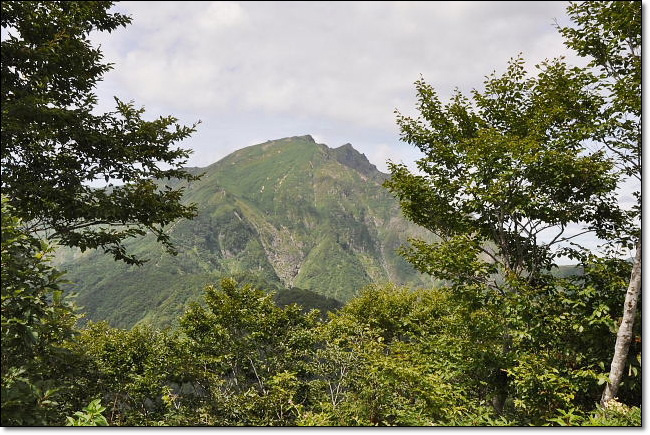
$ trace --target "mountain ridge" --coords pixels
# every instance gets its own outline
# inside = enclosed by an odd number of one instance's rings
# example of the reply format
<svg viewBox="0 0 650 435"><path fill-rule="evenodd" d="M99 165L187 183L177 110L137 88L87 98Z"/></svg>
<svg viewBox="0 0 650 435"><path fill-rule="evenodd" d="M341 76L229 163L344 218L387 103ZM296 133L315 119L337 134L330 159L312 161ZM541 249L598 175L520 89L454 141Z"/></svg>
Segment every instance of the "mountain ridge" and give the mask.
<svg viewBox="0 0 650 435"><path fill-rule="evenodd" d="M186 185L184 201L197 203L199 213L193 221L178 221L167 229L179 252L177 257L166 256L151 238L128 243L135 253L145 254L152 259L139 269L113 262L98 253L60 260L76 285L70 289L78 293L78 300L93 320L109 320L117 326L129 326L144 320L159 324L169 323L188 301L198 299L205 284L214 283L219 277L232 276L271 290L302 289L345 302L367 284L387 281L418 286L433 285L433 280L416 272L395 251L410 236L427 237L426 232L402 219L397 201L380 184L389 176L382 173L349 143L334 149L318 143L310 136L292 136L243 148L204 168L191 168L192 173L205 173L201 179Z"/></svg>

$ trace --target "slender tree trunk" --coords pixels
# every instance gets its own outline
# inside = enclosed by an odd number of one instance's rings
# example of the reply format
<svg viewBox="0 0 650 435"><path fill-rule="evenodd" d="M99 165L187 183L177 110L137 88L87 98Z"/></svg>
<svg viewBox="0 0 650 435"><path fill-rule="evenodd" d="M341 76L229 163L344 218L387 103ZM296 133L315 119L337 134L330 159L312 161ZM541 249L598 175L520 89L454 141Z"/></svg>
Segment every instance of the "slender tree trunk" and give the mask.
<svg viewBox="0 0 650 435"><path fill-rule="evenodd" d="M507 397L508 397L508 392L509 380L506 371L500 368L497 368L495 374L495 394L492 400L492 405L496 414L498 415L502 415ZM503 355L507 356L511 349L512 345L512 338L511 334L507 333L504 336Z"/></svg>
<svg viewBox="0 0 650 435"><path fill-rule="evenodd" d="M507 374L499 368L496 375L497 379L497 388L494 396L492 399L492 405L494 410L497 415L502 415L504 410L505 403L508 396L508 383Z"/></svg>
<svg viewBox="0 0 650 435"><path fill-rule="evenodd" d="M630 281L626 295L624 306L623 318L617 334L615 350L610 369L609 379L601 398L601 404L606 405L607 402L617 397L618 389L622 378L632 336L632 332L637 303L641 290L641 241L640 238L635 249L637 249Z"/></svg>

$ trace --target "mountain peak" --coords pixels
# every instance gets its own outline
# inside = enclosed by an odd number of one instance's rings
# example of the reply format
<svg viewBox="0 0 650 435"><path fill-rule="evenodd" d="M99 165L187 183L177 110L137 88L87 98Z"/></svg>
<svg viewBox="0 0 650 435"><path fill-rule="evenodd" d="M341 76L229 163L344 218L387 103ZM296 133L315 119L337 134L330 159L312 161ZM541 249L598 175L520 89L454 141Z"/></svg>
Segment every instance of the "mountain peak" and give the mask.
<svg viewBox="0 0 650 435"><path fill-rule="evenodd" d="M303 141L312 143L316 144L315 140L311 135L307 134L307 135L296 136L292 136L274 140L268 140L267 143L280 142L286 142Z"/></svg>
<svg viewBox="0 0 650 435"><path fill-rule="evenodd" d="M371 164L365 155L356 150L349 142L339 147L332 149L335 157L338 162L362 173L368 176L376 175L379 172L375 165Z"/></svg>
<svg viewBox="0 0 650 435"><path fill-rule="evenodd" d="M401 284L430 285L430 279L417 273L396 251L410 236L427 240L428 233L405 220L401 215L398 201L380 184L387 175L380 172L349 143L333 148L315 142L311 135L303 135L278 139L240 149L202 170L204 176L187 186L182 202L197 204L197 216L192 220L183 220L170 226L167 231L179 252L178 257L166 256L152 237L130 241L128 248L153 260L136 271L125 265L116 267L112 259L97 253L73 259L63 267L69 271L68 278L77 282L78 303L84 306L89 320L109 320L119 327L130 327L138 321L167 322L181 314L187 302L198 298L204 286L228 275L268 290L298 288L345 302L353 297L359 289L373 282L392 281ZM144 287L143 282L155 283Z"/></svg>

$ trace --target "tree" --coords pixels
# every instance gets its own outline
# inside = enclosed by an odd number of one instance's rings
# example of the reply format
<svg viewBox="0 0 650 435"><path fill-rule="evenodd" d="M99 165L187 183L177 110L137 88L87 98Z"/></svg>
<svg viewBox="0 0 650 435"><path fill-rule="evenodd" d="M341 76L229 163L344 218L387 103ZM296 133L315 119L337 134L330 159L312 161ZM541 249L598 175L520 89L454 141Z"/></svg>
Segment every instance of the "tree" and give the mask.
<svg viewBox="0 0 650 435"><path fill-rule="evenodd" d="M565 44L576 51L579 55L591 58L589 66L600 71L608 103L604 115L605 122L595 138L615 155L618 163L624 174L641 182L641 105L642 71L641 53L642 27L641 19L642 5L640 1L618 1L614 2L585 2L573 3L566 9L576 26L558 29L566 39ZM601 399L603 405L616 397L623 374L631 340L636 308L641 291L641 247L640 228L632 231L632 240L636 250L633 268L625 299L625 308L617 336L614 355L612 359L609 379ZM632 211L633 217L639 217L641 210L641 191L636 191L637 204ZM629 233L623 235L623 242L629 237Z"/></svg>
<svg viewBox="0 0 650 435"><path fill-rule="evenodd" d="M422 80L416 82L421 118L413 119L397 114L403 140L416 146L427 156L417 162L421 175L411 174L404 164L390 164L392 178L385 184L400 200L403 211L411 220L430 230L442 240L431 246L415 240L406 257L420 269L452 281L482 283L503 291L505 283L489 278L499 271L532 282L551 265L558 252L550 249L576 236L563 234L571 223L605 224L618 217L612 192L616 181L609 162L602 152L583 155L583 141L590 137L601 103L598 93L587 89L595 79L585 72L569 68L560 61L542 64L538 78L527 78L521 57L512 61L502 78L493 74L485 83L485 94L473 91L475 110L468 99L457 92L447 106L441 104L433 88ZM432 250L462 255L449 264L438 255L438 264L432 262ZM540 235L555 228L556 232L543 243ZM486 259L476 259L480 252Z"/></svg>
<svg viewBox="0 0 650 435"><path fill-rule="evenodd" d="M69 393L77 403L77 408L101 398L107 409L105 416L110 426L150 426L162 421L176 425L192 425L201 424L201 419L195 417L201 412L200 403L195 389L191 387L194 377L190 369L192 357L177 331L156 330L147 325L138 325L129 330L112 328L105 322L91 323L81 331L75 341L69 344L70 350L81 359L81 369L75 376L75 383ZM180 402L184 405L189 403L195 406L194 412L179 415ZM168 406L165 396L174 396L176 406Z"/></svg>
<svg viewBox="0 0 650 435"><path fill-rule="evenodd" d="M62 404L58 402L61 391L66 385L67 370L60 371L69 364L67 355L61 344L73 335L77 318L70 304L64 300L59 286L62 274L48 263L52 249L44 242L26 234L4 195L2 201L2 237L1 274L2 280L1 314L2 347L1 358L2 392L2 425L36 425L57 424L57 410Z"/></svg>
<svg viewBox="0 0 650 435"><path fill-rule="evenodd" d="M496 341L490 332L498 329L490 326L491 314L482 308L472 310L458 304L454 294L447 289L411 290L390 285L368 286L340 310L330 314L330 321L321 325L317 334L319 343L312 361L314 376L311 387L315 405L303 415L300 424L345 426L359 425L400 426L466 425L474 416L464 415L485 410L483 355L489 355ZM478 323L485 323L487 327L474 329ZM473 355L468 357L466 350L473 347Z"/></svg>
<svg viewBox="0 0 650 435"><path fill-rule="evenodd" d="M567 46L573 49L581 56L592 58L588 66L598 69L601 74L600 79L605 86L608 104L604 116L606 120L597 138L617 157L617 161L624 173L641 181L641 109L642 71L641 52L642 30L640 1L618 1L614 2L574 2L566 10L575 25L559 28Z"/></svg>
<svg viewBox="0 0 650 435"><path fill-rule="evenodd" d="M521 58L512 60L503 76L493 74L486 79L484 92L472 91L472 101L456 90L448 104L443 105L434 89L422 79L416 82L419 117L415 119L397 113L402 140L419 148L426 155L416 163L419 173L411 173L405 165L390 163L391 177L385 184L398 198L403 212L407 218L433 232L440 240L434 244L410 239L411 246L402 250L406 258L419 270L450 282L455 290L466 294L470 303L500 305L504 320L502 365L514 364L512 349L517 317L535 315L519 302L542 300L553 287L554 280L549 272L560 255L567 252L567 244L581 234L592 232L602 237L627 218L618 206L614 195L617 179L612 163L603 151L589 152L585 144L598 130L603 101L597 78L585 70L569 67L560 59L538 64L538 76L528 77ZM496 367L494 408L501 412L508 389L507 367ZM576 234L565 234L571 225L580 225L583 229Z"/></svg>
<svg viewBox="0 0 650 435"><path fill-rule="evenodd" d="M307 381L310 377L307 361L313 351L314 336L312 330L319 321L318 311L313 310L305 314L296 303L280 308L274 301L274 295L247 285L238 285L233 279L223 279L218 287L210 286L205 287L205 306L194 302L180 319L181 331L187 336L189 349L195 356L195 365L201 368L206 392L205 400L210 406L210 413L213 419L211 424L222 425L293 425L308 400Z"/></svg>
<svg viewBox="0 0 650 435"><path fill-rule="evenodd" d="M102 52L90 44L89 34L94 31L112 31L129 23L132 19L119 13L108 13L113 3L108 1L2 1L2 29L6 34L1 42L2 148L2 190L29 230L42 233L64 245L85 248L100 248L129 263L142 263L141 259L127 253L123 241L151 231L171 253L173 248L163 227L178 218L194 216L195 207L180 204L183 188L175 189L154 180L172 178L190 181L196 178L181 168L191 151L173 147L175 143L190 136L196 126L180 126L174 117L168 116L149 121L143 120L144 110L118 100L115 111L102 114L94 113L98 100L92 89L113 66L102 62ZM91 182L106 182L106 189L93 188Z"/></svg>

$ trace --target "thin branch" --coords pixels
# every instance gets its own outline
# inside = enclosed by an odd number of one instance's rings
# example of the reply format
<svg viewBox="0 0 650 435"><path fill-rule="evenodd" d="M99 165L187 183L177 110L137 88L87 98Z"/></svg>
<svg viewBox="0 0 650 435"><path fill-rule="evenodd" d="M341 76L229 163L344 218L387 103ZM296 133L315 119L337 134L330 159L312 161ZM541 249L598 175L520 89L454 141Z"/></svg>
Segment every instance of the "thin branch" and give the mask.
<svg viewBox="0 0 650 435"><path fill-rule="evenodd" d="M499 260L491 253L488 250L481 246L479 246L479 250L489 256L494 262L495 263L499 263Z"/></svg>
<svg viewBox="0 0 650 435"><path fill-rule="evenodd" d="M566 228L565 225L561 225L561 229L559 233L552 239L550 243L546 244L549 246L552 246L564 232Z"/></svg>
<svg viewBox="0 0 650 435"><path fill-rule="evenodd" d="M258 374L256 370L255 365L250 356L248 357L247 357L249 361L260 386L261 389L264 394L267 394L267 392L265 388L264 387L263 383Z"/></svg>
<svg viewBox="0 0 650 435"><path fill-rule="evenodd" d="M592 230L586 230L579 233L569 236L557 240L558 243L567 241L585 234L587 234L592 232ZM546 245L549 246L550 246L550 244Z"/></svg>

